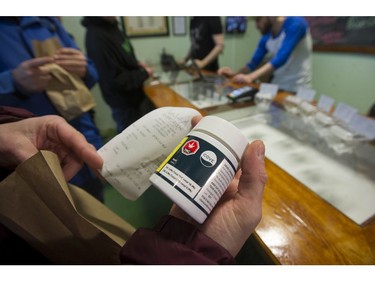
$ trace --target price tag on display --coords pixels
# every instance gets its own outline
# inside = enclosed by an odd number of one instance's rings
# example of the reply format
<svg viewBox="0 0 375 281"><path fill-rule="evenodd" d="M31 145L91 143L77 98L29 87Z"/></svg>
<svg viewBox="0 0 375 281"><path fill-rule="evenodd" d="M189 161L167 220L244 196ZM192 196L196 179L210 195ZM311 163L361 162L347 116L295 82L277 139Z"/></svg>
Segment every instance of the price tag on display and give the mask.
<svg viewBox="0 0 375 281"><path fill-rule="evenodd" d="M261 83L258 94L262 93L271 94L272 98L276 96L278 89L278 85L273 84L269 83Z"/></svg>
<svg viewBox="0 0 375 281"><path fill-rule="evenodd" d="M303 100L305 100L309 102L313 101L314 97L315 97L316 91L312 89L306 88L300 88L297 92L297 94L295 94Z"/></svg>
<svg viewBox="0 0 375 281"><path fill-rule="evenodd" d="M329 97L325 95L321 95L318 102L317 107L320 110L329 113L331 110L334 103L334 99Z"/></svg>
<svg viewBox="0 0 375 281"><path fill-rule="evenodd" d="M333 113L333 117L347 124L349 123L352 117L356 114L358 110L355 108L344 103L340 102L335 109L335 110Z"/></svg>
<svg viewBox="0 0 375 281"><path fill-rule="evenodd" d="M375 120L370 119L364 116L362 116L358 114L354 114L354 115L351 119L349 124L349 128L357 134L364 136L368 139L371 140L375 139Z"/></svg>

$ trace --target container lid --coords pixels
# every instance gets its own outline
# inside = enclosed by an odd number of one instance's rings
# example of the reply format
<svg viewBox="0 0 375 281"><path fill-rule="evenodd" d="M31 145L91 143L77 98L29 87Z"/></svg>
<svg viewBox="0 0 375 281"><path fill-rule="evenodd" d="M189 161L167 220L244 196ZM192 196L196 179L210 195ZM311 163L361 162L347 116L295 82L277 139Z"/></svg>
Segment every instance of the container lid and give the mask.
<svg viewBox="0 0 375 281"><path fill-rule="evenodd" d="M305 114L310 114L314 113L317 109L315 106L306 101L303 101L299 106L303 112L307 113Z"/></svg>
<svg viewBox="0 0 375 281"><path fill-rule="evenodd" d="M255 99L257 99L272 100L273 98L273 97L272 93L266 92L260 92L255 95Z"/></svg>
<svg viewBox="0 0 375 281"><path fill-rule="evenodd" d="M331 132L336 136L342 140L347 141L352 141L354 137L353 133L344 129L345 128L343 128L339 126L335 125L331 127L330 128Z"/></svg>
<svg viewBox="0 0 375 281"><path fill-rule="evenodd" d="M329 125L333 124L333 119L329 116L321 112L317 112L315 116L316 120L317 120L321 123L325 125Z"/></svg>
<svg viewBox="0 0 375 281"><path fill-rule="evenodd" d="M297 105L301 103L302 101L302 99L300 97L292 95L290 95L285 98L285 102L287 102L291 104Z"/></svg>
<svg viewBox="0 0 375 281"><path fill-rule="evenodd" d="M249 142L246 136L234 125L228 121L216 116L207 116L202 118L200 122L194 127L192 131L200 130L206 131L214 135L220 139L236 153L238 158L241 159L243 153L246 147Z"/></svg>

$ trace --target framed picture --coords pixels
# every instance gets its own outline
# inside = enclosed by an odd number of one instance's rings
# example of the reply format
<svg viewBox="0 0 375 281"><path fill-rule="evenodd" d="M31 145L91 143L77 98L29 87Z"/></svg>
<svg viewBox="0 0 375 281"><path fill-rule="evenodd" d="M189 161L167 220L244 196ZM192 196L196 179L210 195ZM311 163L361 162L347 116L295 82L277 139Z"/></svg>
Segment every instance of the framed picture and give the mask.
<svg viewBox="0 0 375 281"><path fill-rule="evenodd" d="M172 16L172 20L173 34L176 36L181 36L186 35L187 31L186 22L186 17L184 16L174 16L173 18Z"/></svg>
<svg viewBox="0 0 375 281"><path fill-rule="evenodd" d="M137 37L163 36L168 36L169 34L168 17L160 16L127 16L122 18L123 29L128 36L132 38Z"/></svg>

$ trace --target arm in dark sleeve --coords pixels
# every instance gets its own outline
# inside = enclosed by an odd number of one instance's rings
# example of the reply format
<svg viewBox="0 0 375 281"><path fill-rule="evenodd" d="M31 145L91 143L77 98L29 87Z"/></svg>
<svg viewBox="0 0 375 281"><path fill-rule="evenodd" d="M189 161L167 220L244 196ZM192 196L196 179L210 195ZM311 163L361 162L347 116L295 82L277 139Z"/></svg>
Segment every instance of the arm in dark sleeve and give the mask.
<svg viewBox="0 0 375 281"><path fill-rule="evenodd" d="M220 17L210 17L209 25L212 33L212 35L218 34L222 34L223 32L223 30Z"/></svg>
<svg viewBox="0 0 375 281"><path fill-rule="evenodd" d="M25 109L12 107L4 106L0 106L0 125L2 124L20 121L27 118L34 117L35 117L35 115ZM1 181L7 177L13 170L6 169L4 168L0 168L0 181ZM0 245L1 243L1 225L0 223Z"/></svg>
<svg viewBox="0 0 375 281"><path fill-rule="evenodd" d="M116 90L121 91L121 90L130 91L141 88L143 87L143 83L149 78L147 71L142 67L138 66L139 67L134 67L130 69L123 67L121 68L121 72L118 72L114 79L112 87Z"/></svg>
<svg viewBox="0 0 375 281"><path fill-rule="evenodd" d="M0 94L6 94L13 93L15 90L11 69L6 71L0 73Z"/></svg>
<svg viewBox="0 0 375 281"><path fill-rule="evenodd" d="M92 61L91 59L87 58L87 71L83 80L86 86L90 89L93 87L98 80L98 74L93 62Z"/></svg>
<svg viewBox="0 0 375 281"><path fill-rule="evenodd" d="M86 41L86 48L90 57L95 63L101 78L105 79L113 91L117 91L121 93L130 91L141 88L144 82L148 77L147 71L143 68L139 66L137 60L132 56L123 52L120 58L119 50L115 51L115 43L109 42L105 38L101 38L100 35L96 35L95 40L91 38ZM95 42L95 44L90 44L87 42Z"/></svg>
<svg viewBox="0 0 375 281"><path fill-rule="evenodd" d="M165 216L154 229L148 229L140 228L130 237L124 246L121 251L120 257L123 264L151 264L155 265L168 264L188 264L192 265L227 264L235 264L235 260L228 251L204 234L199 231L198 227L176 218L172 216Z"/></svg>
<svg viewBox="0 0 375 281"><path fill-rule="evenodd" d="M25 109L12 107L4 106L0 106L0 124L8 123L13 122L19 121L27 118L34 117L35 117L35 115Z"/></svg>
<svg viewBox="0 0 375 281"><path fill-rule="evenodd" d="M256 50L251 60L246 64L248 68L252 71L254 71L262 61L266 54L267 54L266 43L268 39L269 35L266 35L262 37L259 42Z"/></svg>
<svg viewBox="0 0 375 281"><path fill-rule="evenodd" d="M270 62L274 68L275 70L283 65L284 65L292 53L296 46L300 41L306 34L307 30L307 26L302 24L302 23L297 22L287 26L285 29L285 37L279 50L275 56Z"/></svg>

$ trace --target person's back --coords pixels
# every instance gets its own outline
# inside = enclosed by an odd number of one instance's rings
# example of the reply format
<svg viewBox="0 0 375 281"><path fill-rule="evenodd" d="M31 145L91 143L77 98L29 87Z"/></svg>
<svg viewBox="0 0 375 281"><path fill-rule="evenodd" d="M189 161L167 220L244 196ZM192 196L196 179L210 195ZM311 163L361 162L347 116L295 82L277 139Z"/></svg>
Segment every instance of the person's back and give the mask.
<svg viewBox="0 0 375 281"><path fill-rule="evenodd" d="M149 76L147 70L139 65L132 46L129 40L118 27L117 21L115 17L85 17L81 23L86 29L86 36L85 43L88 56L93 60L99 73L99 83L103 98L110 107L112 111L112 115L117 124L117 130L120 132L143 115L141 105L145 102L146 98L143 89L143 83Z"/></svg>

